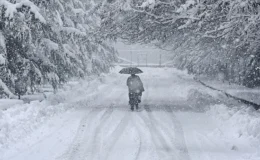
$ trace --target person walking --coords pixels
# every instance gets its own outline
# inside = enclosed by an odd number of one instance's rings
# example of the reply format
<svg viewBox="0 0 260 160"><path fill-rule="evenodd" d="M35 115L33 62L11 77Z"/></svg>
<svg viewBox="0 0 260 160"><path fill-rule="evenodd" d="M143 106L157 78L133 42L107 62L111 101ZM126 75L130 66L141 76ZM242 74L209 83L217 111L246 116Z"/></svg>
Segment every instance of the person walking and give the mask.
<svg viewBox="0 0 260 160"><path fill-rule="evenodd" d="M127 81L126 85L127 84L129 92L129 103L131 107L131 110L134 111L134 109L135 105L137 110L138 109L138 105L141 101L142 92L144 92L144 89L143 84L139 76L135 75L138 74L143 73L143 71L136 67L127 67L122 69L118 72L121 74L132 74L130 75L132 76L128 77Z"/></svg>
<svg viewBox="0 0 260 160"><path fill-rule="evenodd" d="M127 84L129 92L129 103L131 107L131 110L134 111L134 106L136 106L136 110L138 110L139 106L138 105L141 101L142 92L144 92L144 89L143 84L139 76L135 75L136 74L131 74L131 75L127 80Z"/></svg>

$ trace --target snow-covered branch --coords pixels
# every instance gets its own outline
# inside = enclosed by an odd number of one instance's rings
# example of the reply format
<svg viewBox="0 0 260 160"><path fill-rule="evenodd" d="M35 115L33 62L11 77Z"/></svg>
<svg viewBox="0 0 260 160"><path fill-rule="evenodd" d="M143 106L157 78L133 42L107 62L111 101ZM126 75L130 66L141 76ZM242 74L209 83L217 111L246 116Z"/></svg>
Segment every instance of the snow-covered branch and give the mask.
<svg viewBox="0 0 260 160"><path fill-rule="evenodd" d="M15 16L13 15L19 11L17 10L24 7L28 7L30 12L34 14L36 19L40 20L40 22L45 23L46 23L46 21L44 17L40 14L40 9L30 1L28 0L21 0L20 2L14 3L10 3L9 1L5 0L0 0L0 6L3 6L6 10L5 9L5 14L4 14L6 18L12 19Z"/></svg>

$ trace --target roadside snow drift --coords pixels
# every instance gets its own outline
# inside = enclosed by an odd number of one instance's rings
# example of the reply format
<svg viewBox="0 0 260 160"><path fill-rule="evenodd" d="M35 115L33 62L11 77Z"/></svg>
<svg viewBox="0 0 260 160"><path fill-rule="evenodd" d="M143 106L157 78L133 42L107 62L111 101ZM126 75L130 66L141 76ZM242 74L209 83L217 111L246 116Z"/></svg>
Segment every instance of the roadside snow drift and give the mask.
<svg viewBox="0 0 260 160"><path fill-rule="evenodd" d="M193 77L172 68L140 68L145 72L139 75L143 82L145 89L139 111L131 112L128 103L128 90L126 84L127 75L117 74L121 67L116 67L110 74L87 78L63 90L41 102L34 101L29 104L17 104L6 110L0 112L0 160L19 160L23 159L30 160L82 160L86 159L99 160L131 160L135 159L148 160L170 160L174 159L185 160L206 160L211 159L220 160L243 160L247 159L254 160L259 159L260 133L260 118L259 113L230 99L219 93L206 88L193 80Z"/></svg>

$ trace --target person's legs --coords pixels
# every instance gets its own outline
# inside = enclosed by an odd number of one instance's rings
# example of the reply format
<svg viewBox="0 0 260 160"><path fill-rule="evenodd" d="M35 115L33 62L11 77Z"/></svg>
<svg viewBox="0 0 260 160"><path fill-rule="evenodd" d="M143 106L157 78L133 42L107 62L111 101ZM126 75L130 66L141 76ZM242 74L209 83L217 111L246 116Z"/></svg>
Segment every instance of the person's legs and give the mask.
<svg viewBox="0 0 260 160"><path fill-rule="evenodd" d="M134 109L135 106L137 110L139 108L138 103L140 103L139 99L140 93L129 93L129 103L131 107L132 112Z"/></svg>
<svg viewBox="0 0 260 160"><path fill-rule="evenodd" d="M139 109L138 102L136 105L136 110L138 110Z"/></svg>
<svg viewBox="0 0 260 160"><path fill-rule="evenodd" d="M139 97L138 98L139 94L140 93L134 93L133 95L133 99L134 105L136 108L137 109L138 109Z"/></svg>
<svg viewBox="0 0 260 160"><path fill-rule="evenodd" d="M132 112L134 109L134 93L129 93L129 103L131 107Z"/></svg>
<svg viewBox="0 0 260 160"><path fill-rule="evenodd" d="M131 105L131 111L134 111L134 105Z"/></svg>
<svg viewBox="0 0 260 160"><path fill-rule="evenodd" d="M141 92L139 93L138 94L138 103L141 103L142 92Z"/></svg>

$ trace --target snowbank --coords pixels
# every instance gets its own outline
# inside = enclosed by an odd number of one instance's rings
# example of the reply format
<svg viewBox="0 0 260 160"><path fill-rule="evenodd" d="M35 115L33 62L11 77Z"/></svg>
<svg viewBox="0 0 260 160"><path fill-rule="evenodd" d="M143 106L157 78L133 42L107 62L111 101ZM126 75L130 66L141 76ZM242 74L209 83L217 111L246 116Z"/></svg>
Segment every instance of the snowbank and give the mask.
<svg viewBox="0 0 260 160"><path fill-rule="evenodd" d="M208 110L210 105L218 104L222 102L221 101L218 97L222 96L220 95L222 94L217 94L213 92L206 92L205 90L197 88L198 89L192 89L190 90L188 95L187 100L192 108L193 109L197 111L203 111Z"/></svg>
<svg viewBox="0 0 260 160"><path fill-rule="evenodd" d="M244 137L249 137L253 138L259 142L260 142L260 112L254 110L245 106L241 108L241 107L232 108L225 106L227 105L220 104L219 105L215 105L211 106L209 111L206 113L208 114L214 118L222 127L223 131L225 131L228 136L233 137L239 138Z"/></svg>
<svg viewBox="0 0 260 160"><path fill-rule="evenodd" d="M29 134L34 130L49 117L61 112L65 112L64 111L69 108L63 104L55 105L57 106L48 105L48 102L42 102L34 101L29 104L25 104L21 105L18 104L4 111L2 111L0 118L0 148L4 147L8 147L10 143L18 141L20 139L25 137Z"/></svg>
<svg viewBox="0 0 260 160"><path fill-rule="evenodd" d="M219 105L212 105L208 111L207 112L208 116L212 117L218 125L219 127L215 130L209 136L213 137L216 139L224 139L228 142L230 143L226 144L233 150L243 150L243 148L248 144L245 142L251 142L250 145L254 145L255 146L249 146L255 149L256 149L256 153L260 153L259 151L260 147L260 112L253 109L245 106L233 107L232 108L222 104L217 104ZM249 159L253 159L251 156Z"/></svg>
<svg viewBox="0 0 260 160"><path fill-rule="evenodd" d="M223 91L229 94L238 98L239 98L258 104L260 104L260 102L259 95L260 97L260 92L259 88L248 88L244 86L236 84L225 82L224 82L220 80L214 80L204 77L199 77L200 80L207 85Z"/></svg>
<svg viewBox="0 0 260 160"><path fill-rule="evenodd" d="M0 99L0 111L3 110L5 110L15 105L19 104L23 104L23 101L22 100L14 99Z"/></svg>
<svg viewBox="0 0 260 160"><path fill-rule="evenodd" d="M115 76L112 71L111 75L106 76L94 77L88 77L87 79L79 81L79 83L71 84L62 91L58 92L57 94L51 95L45 100L41 102L37 101L33 101L28 104L16 104L10 108L0 111L0 156L6 147L7 148L12 144L17 142L22 139L25 138L38 128L49 119L49 118L61 113L72 110L76 108L80 108L88 106L95 100L98 95L100 90L106 87L108 82L107 77L111 76ZM118 82L111 82L115 84Z"/></svg>

